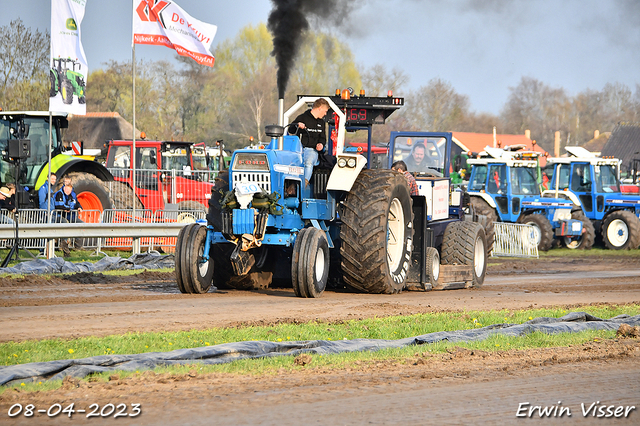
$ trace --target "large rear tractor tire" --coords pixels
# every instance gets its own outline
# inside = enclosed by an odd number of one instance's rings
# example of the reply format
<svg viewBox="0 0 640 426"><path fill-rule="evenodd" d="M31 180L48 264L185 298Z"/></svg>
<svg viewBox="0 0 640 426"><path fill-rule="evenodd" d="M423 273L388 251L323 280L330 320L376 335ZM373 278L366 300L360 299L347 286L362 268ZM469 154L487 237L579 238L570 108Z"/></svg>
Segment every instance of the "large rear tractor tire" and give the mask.
<svg viewBox="0 0 640 426"><path fill-rule="evenodd" d="M294 291L297 297L312 298L316 298L321 296L325 289L328 280L330 260L328 241L324 232L313 227L303 229L299 232L294 246L291 265L292 283Z"/></svg>
<svg viewBox="0 0 640 426"><path fill-rule="evenodd" d="M595 230L593 224L584 214L581 210L575 209L577 210L572 211L572 219L579 220L583 223L583 233L578 237L570 238L572 237L564 237L563 240L565 246L570 249L575 249L586 250L591 249L594 244L595 238Z"/></svg>
<svg viewBox="0 0 640 426"><path fill-rule="evenodd" d="M207 222L218 232L222 231L222 224L221 207L220 203L227 191L229 191L229 174L226 170L219 173L214 182L211 192L211 197L208 202L209 206L207 217Z"/></svg>
<svg viewBox="0 0 640 426"><path fill-rule="evenodd" d="M50 70L49 76L50 84L50 97L54 97L56 96L58 91L57 88L57 77L53 70Z"/></svg>
<svg viewBox="0 0 640 426"><path fill-rule="evenodd" d="M601 232L603 241L606 247L611 250L628 250L637 248L640 244L640 219L629 211L614 211L606 216L602 224Z"/></svg>
<svg viewBox="0 0 640 426"><path fill-rule="evenodd" d="M179 203L177 207L179 211L193 211L206 213L206 209L204 205L203 204L196 201L190 200L188 201L183 201Z"/></svg>
<svg viewBox="0 0 640 426"><path fill-rule="evenodd" d="M108 209L112 209L112 203L103 181L102 181L94 175L87 173L77 172L67 175L72 179L73 189L76 194L78 201L84 210L96 210L100 212ZM86 222L97 222L100 214L88 216Z"/></svg>
<svg viewBox="0 0 640 426"><path fill-rule="evenodd" d="M118 181L108 182L110 186L114 209L133 209L135 202L135 207L138 211L144 209L143 204L135 194L132 188L128 184Z"/></svg>
<svg viewBox="0 0 640 426"><path fill-rule="evenodd" d="M361 172L343 203L342 225L340 234L343 277L346 284L359 291L370 293L399 293L404 287L409 268L413 234L413 225L412 202L407 182L403 175L390 170L370 169Z"/></svg>
<svg viewBox="0 0 640 426"><path fill-rule="evenodd" d="M483 199L476 196L471 196L471 205L476 213L486 217L486 223L482 224L484 228L487 244L487 253L490 254L493 249L495 238L495 231L494 222L498 221L496 211Z"/></svg>
<svg viewBox="0 0 640 426"><path fill-rule="evenodd" d="M214 262L211 258L205 262L202 258L204 251L207 231L205 227L199 224L189 224L182 230L184 231L179 248L181 254L176 256L176 277L181 276L182 288L178 285L181 290L185 293L196 294L202 294L208 292L213 281L214 267Z"/></svg>
<svg viewBox="0 0 640 426"><path fill-rule="evenodd" d="M62 82L61 87L61 91L63 102L64 104L68 105L72 103L73 101L73 96L74 90L72 84L68 79L64 79Z"/></svg>
<svg viewBox="0 0 640 426"><path fill-rule="evenodd" d="M482 225L475 222L458 221L450 223L446 228L443 237L441 260L443 265L471 265L473 271L471 285L475 288L481 287L485 279L487 264L486 237Z"/></svg>
<svg viewBox="0 0 640 426"><path fill-rule="evenodd" d="M533 237L535 244L537 244L539 251L548 251L553 246L553 229L548 219L544 216L540 214L531 214L522 216L518 219L518 223L534 226L534 233Z"/></svg>

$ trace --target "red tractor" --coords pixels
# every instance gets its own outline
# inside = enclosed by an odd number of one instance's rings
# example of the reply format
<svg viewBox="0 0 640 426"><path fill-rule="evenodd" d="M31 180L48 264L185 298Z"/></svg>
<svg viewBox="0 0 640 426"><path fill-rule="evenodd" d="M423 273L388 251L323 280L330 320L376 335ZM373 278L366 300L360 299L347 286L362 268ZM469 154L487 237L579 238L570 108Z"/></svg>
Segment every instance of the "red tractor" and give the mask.
<svg viewBox="0 0 640 426"><path fill-rule="evenodd" d="M194 155L194 144L189 142L136 140L135 157L133 153L133 142L129 140L113 140L109 142L106 166L113 174L116 187L112 190L113 208L130 209L148 209L154 212L161 209L194 210L206 211L211 194L212 183L210 183L212 173L207 166L206 155ZM130 161L135 158L135 175ZM135 198L132 193L131 188L135 188Z"/></svg>

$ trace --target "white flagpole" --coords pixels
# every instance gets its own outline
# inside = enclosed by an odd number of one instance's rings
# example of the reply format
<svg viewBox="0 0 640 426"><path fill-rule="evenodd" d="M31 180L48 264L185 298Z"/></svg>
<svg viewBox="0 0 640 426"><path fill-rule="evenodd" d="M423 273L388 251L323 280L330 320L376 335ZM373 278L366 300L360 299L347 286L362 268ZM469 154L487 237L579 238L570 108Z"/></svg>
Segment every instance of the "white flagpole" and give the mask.
<svg viewBox="0 0 640 426"><path fill-rule="evenodd" d="M48 223L51 223L51 213L50 209L51 203L51 192L52 188L50 186L51 167L52 153L52 132L53 128L52 123L52 112L50 109L49 114L49 138L48 161L48 166L47 185L49 186L48 190L47 199L47 204L48 208L47 211L48 219ZM52 256L48 258L52 258Z"/></svg>
<svg viewBox="0 0 640 426"><path fill-rule="evenodd" d="M132 15L132 75L132 97L133 111L132 150L133 148L131 166L132 174L132 197L133 215L134 221L136 214L135 210L136 208L136 141L136 137L135 133L136 129L136 118L135 95L136 92L135 87L136 70L135 47L133 22L135 15ZM132 10L135 10L135 0L133 0L132 5L133 6Z"/></svg>

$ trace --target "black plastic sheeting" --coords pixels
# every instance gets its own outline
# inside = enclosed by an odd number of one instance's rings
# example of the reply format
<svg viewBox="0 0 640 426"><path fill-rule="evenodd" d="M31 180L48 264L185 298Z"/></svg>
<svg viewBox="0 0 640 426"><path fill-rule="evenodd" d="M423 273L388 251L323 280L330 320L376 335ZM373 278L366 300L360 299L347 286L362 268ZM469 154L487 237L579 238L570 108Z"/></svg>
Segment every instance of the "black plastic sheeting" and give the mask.
<svg viewBox="0 0 640 426"><path fill-rule="evenodd" d="M175 260L174 255L162 255L151 253L144 253L142 254L134 254L128 258L114 257L107 256L94 263L92 262L83 262L73 263L58 257L50 259L38 259L22 262L13 267L0 268L0 273L17 274L40 274L63 273L90 272L97 272L113 270L148 269L175 268Z"/></svg>
<svg viewBox="0 0 640 426"><path fill-rule="evenodd" d="M583 312L569 314L561 318L540 317L521 324L498 324L476 329L446 332L436 332L414 337L395 340L369 339L360 339L337 341L322 340L290 342L252 341L222 344L213 346L176 350L169 352L158 352L130 355L106 355L87 358L24 364L12 366L0 367L0 385L10 385L15 383L48 380L61 380L67 376L82 378L92 373L105 372L117 370L136 371L151 369L161 366L188 364L220 364L242 359L260 358L307 353L320 355L333 354L344 352L369 351L433 343L443 341L456 342L477 341L485 339L492 335L523 336L537 331L548 334L569 333L590 330L617 330L622 322L631 326L640 325L640 315L635 316L623 315L607 320L601 319Z"/></svg>

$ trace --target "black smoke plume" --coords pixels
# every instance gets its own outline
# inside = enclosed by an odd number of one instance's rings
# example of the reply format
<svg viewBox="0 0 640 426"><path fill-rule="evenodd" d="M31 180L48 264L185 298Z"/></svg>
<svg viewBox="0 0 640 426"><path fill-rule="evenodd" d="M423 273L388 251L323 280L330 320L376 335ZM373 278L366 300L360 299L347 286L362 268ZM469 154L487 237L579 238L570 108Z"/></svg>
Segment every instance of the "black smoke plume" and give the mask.
<svg viewBox="0 0 640 426"><path fill-rule="evenodd" d="M273 36L274 49L272 53L276 60L277 68L277 81L279 98L284 98L285 91L296 56L303 41L305 33L310 27L309 19L316 21L322 26L336 27L341 24L352 8L350 0L271 0L274 6L268 18L267 26Z"/></svg>

